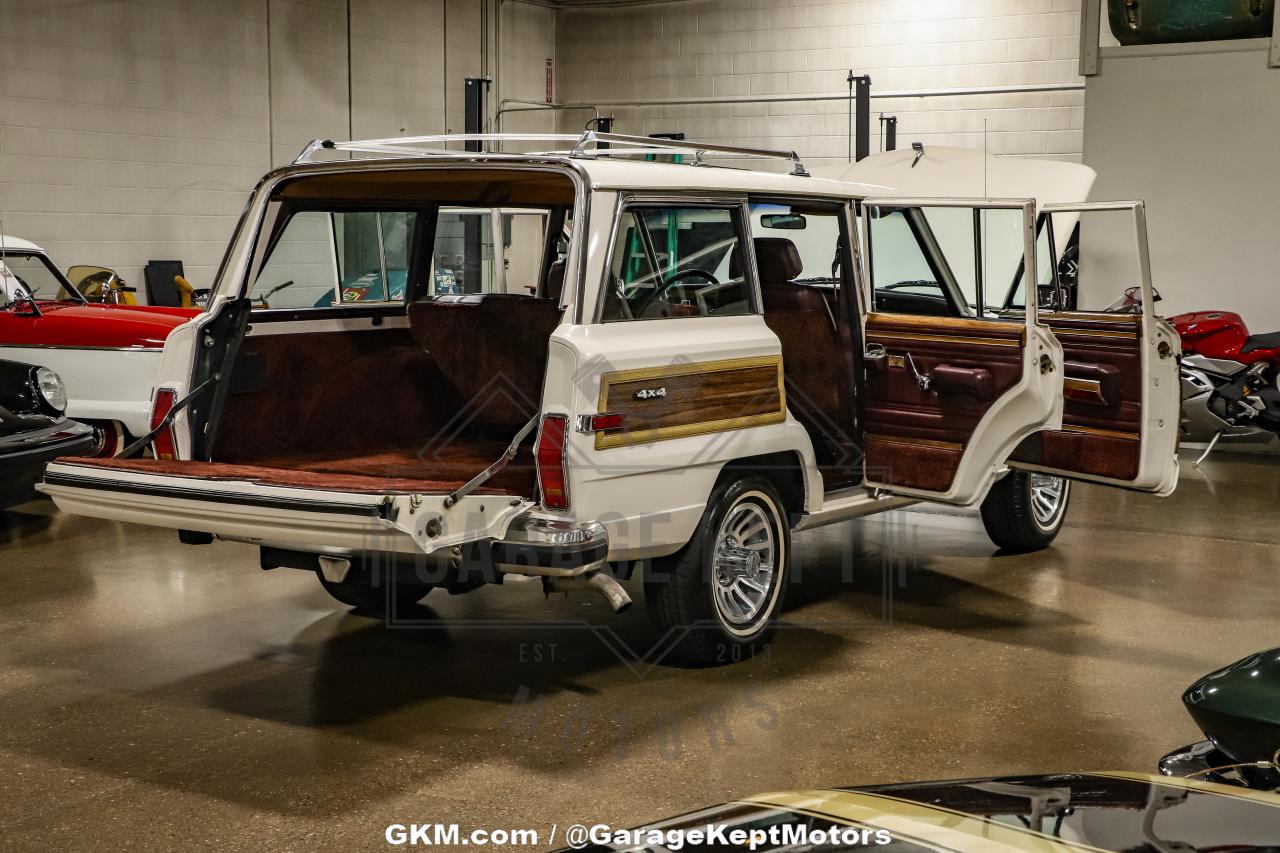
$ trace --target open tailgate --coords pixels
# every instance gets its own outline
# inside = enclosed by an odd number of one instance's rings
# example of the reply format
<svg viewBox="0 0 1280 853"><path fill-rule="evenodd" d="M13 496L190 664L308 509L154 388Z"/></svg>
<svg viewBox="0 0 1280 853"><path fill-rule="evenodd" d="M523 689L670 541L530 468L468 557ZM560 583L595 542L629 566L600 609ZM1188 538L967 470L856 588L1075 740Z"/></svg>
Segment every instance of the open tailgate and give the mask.
<svg viewBox="0 0 1280 853"><path fill-rule="evenodd" d="M452 500L448 494L347 491L266 484L247 479L197 477L107 468L70 461L55 461L49 465L39 490L49 495L63 512L99 518L201 532L278 547L341 552L382 551L425 553L472 541L502 538L511 520L534 504L527 500L507 494L469 494Z"/></svg>

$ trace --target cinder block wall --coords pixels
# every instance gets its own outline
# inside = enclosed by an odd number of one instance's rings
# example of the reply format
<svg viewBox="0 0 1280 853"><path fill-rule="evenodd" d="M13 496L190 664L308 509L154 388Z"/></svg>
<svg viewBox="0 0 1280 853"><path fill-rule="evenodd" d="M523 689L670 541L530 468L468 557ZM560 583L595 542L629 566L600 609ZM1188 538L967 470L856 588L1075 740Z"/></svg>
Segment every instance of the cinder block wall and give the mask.
<svg viewBox="0 0 1280 853"><path fill-rule="evenodd" d="M497 2L481 0L350 0L351 64L348 72L348 0L95 0L91 2L0 0L0 219L4 232L45 245L62 267L88 262L111 266L142 289L142 267L148 259L181 259L194 285L208 287L248 192L267 169L291 161L311 138L437 133L462 130L462 78L487 70L502 80L543 80L545 58L554 55L552 10L508 2L496 13ZM523 129L550 129L549 117L529 116Z"/></svg>
<svg viewBox="0 0 1280 853"><path fill-rule="evenodd" d="M558 100L594 103L617 117L616 131L643 134L679 130L694 138L744 145L795 148L817 163L842 162L848 150L847 103L827 102L614 106L618 100L658 101L693 97L845 93L847 71L872 76L873 92L1046 83L1076 83L1080 0L703 0L678 0L626 8L571 8L558 13ZM1060 157L1078 161L1082 150L1083 92L873 100L872 150L879 148L877 113L897 114L899 148L913 141L988 148L995 153ZM580 127L579 113L564 116L561 127Z"/></svg>

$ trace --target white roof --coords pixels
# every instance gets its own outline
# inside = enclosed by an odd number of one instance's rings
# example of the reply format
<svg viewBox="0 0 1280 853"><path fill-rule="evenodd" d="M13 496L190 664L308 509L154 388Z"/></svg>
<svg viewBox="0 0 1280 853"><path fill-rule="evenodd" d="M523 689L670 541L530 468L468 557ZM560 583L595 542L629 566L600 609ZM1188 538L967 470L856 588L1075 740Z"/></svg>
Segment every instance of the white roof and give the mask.
<svg viewBox="0 0 1280 853"><path fill-rule="evenodd" d="M38 252L42 254L47 254L41 247L29 241L16 237L5 235L0 235L0 249L12 251L21 251L25 252L29 251Z"/></svg>
<svg viewBox="0 0 1280 853"><path fill-rule="evenodd" d="M991 155L979 150L944 146L926 145L922 158L913 166L917 153L909 148L874 155L852 164L814 170L828 178L892 186L898 194L920 197L1004 198L1034 198L1038 205L1053 203L1073 203L1086 201L1096 178L1096 172L1088 166L1061 161Z"/></svg>
<svg viewBox="0 0 1280 853"><path fill-rule="evenodd" d="M822 195L848 198L900 194L888 186L872 182L862 182L816 177L796 176L780 172L734 167L708 166L641 161L619 157L597 158L575 158L573 162L586 170L594 187L600 189L658 189L666 191L681 189L696 193L701 190Z"/></svg>

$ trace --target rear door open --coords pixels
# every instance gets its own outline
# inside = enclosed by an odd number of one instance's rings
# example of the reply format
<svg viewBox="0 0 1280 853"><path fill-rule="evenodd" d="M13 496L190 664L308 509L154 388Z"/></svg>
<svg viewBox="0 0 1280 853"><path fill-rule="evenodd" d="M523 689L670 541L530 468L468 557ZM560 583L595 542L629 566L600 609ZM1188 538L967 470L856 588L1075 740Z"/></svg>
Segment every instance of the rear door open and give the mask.
<svg viewBox="0 0 1280 853"><path fill-rule="evenodd" d="M1068 270L1057 263L1041 264L1036 275L1037 292L1055 294L1050 303L1038 313L1064 348L1063 394L1064 398L1063 429L1039 432L1020 444L1009 463L1017 467L1162 494L1171 492L1177 481L1176 451L1179 425L1178 336L1155 312L1143 202L1126 201L1044 206L1038 245L1053 259L1064 257L1058 241L1079 227L1079 245L1067 262L1074 264L1077 250L1079 283L1066 284L1059 279ZM1021 291L1016 282L1011 301L1019 304Z"/></svg>
<svg viewBox="0 0 1280 853"><path fill-rule="evenodd" d="M892 493L961 505L980 501L1002 470L1007 457L1028 435L1061 425L1062 347L1038 320L1034 301L1023 310L1001 311L1008 285L1020 264L1036 269L1035 206L1032 200L916 199L865 199L861 204L864 239L861 253L868 297L863 299L864 371L860 406L866 484Z"/></svg>

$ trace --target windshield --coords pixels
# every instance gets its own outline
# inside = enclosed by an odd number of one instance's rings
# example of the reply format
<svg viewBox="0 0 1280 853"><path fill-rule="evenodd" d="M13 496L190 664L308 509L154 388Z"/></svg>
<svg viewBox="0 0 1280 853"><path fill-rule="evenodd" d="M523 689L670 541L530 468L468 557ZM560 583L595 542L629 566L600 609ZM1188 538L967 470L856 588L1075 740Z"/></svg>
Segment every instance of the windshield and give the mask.
<svg viewBox="0 0 1280 853"><path fill-rule="evenodd" d="M4 301L8 303L28 297L44 301L67 301L82 302L80 295L43 254L6 251L0 258L0 286L4 291Z"/></svg>

